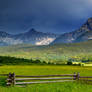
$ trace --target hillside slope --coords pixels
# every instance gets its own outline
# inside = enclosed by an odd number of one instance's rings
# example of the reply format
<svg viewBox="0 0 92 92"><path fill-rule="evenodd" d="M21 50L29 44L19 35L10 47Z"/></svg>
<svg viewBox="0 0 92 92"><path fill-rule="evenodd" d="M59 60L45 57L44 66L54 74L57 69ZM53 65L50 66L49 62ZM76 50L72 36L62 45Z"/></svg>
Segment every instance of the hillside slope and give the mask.
<svg viewBox="0 0 92 92"><path fill-rule="evenodd" d="M88 57L92 58L92 42L91 40L89 41L80 43L76 43L62 44L53 45L43 46L35 46L27 44L20 45L16 45L4 47L0 47L0 55L3 56L9 56L22 58L31 59L31 58L34 59L39 59L44 60L48 62L49 61L54 62L58 62L65 61L69 58L73 57L84 58L90 58Z"/></svg>

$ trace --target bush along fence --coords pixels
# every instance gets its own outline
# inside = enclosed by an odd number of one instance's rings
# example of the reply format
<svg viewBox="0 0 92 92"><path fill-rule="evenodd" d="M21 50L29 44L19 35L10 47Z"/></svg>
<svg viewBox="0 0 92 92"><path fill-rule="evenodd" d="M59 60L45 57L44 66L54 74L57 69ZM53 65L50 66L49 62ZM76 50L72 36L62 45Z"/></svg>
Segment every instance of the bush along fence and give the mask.
<svg viewBox="0 0 92 92"><path fill-rule="evenodd" d="M79 80L86 81L92 81L92 76L80 76L80 73L75 74L77 73L72 74L68 74L56 75L46 75L32 76L21 75L17 75L14 73L10 73L8 74L3 74L3 76L8 76L7 81L7 86L17 85L26 84L30 84L45 83L52 83L61 82L65 82L78 81L78 80L81 81Z"/></svg>

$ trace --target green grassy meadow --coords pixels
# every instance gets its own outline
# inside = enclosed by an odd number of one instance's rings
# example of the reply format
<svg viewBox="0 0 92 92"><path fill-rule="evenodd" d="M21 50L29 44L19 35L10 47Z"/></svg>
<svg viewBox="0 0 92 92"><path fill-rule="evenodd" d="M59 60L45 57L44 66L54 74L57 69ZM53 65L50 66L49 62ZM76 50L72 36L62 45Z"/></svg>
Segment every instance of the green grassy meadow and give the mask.
<svg viewBox="0 0 92 92"><path fill-rule="evenodd" d="M16 75L40 75L55 74L71 74L75 72L80 72L80 75L83 76L92 76L92 67L88 67L76 66L58 65L29 65L31 66L26 65L22 66L24 65L3 65L5 66L0 66L0 74L5 74L11 72L15 72ZM55 83L45 84L32 84L25 87L16 87L18 86L12 87L6 87L5 84L5 77L0 77L0 92L91 92L92 90L92 85L84 83L76 82L72 83L74 82Z"/></svg>
<svg viewBox="0 0 92 92"><path fill-rule="evenodd" d="M57 74L72 74L75 72L79 72L81 76L92 76L92 66L75 66L69 65L71 66L65 65L64 65L68 60L72 58L76 58L80 61L81 60L86 61L91 64L92 64L92 41L88 41L88 42L79 43L67 44L62 44L43 46L33 46L28 44L21 45L17 45L4 47L0 47L0 56L9 56L7 57L0 57L0 74L6 74L10 72L14 72L17 75L40 75ZM6 77L1 77L0 75L0 92L92 92L92 83L90 84L78 82L69 82L59 83L41 84L34 84L28 85L25 87L16 87L18 86L10 87L6 87L5 84L6 80L5 82ZM34 60L39 60L42 62L46 62L45 64L41 65L37 63L31 64L29 64L30 60L36 61ZM48 62L53 63L53 65L48 64ZM20 58L22 59L19 59Z"/></svg>

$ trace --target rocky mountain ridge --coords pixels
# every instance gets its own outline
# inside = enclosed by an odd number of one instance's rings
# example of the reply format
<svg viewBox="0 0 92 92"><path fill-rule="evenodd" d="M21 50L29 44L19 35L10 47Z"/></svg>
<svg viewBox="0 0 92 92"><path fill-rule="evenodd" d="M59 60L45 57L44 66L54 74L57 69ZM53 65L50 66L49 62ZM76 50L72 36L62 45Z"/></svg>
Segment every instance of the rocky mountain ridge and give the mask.
<svg viewBox="0 0 92 92"><path fill-rule="evenodd" d="M86 22L86 23L82 25L79 29L72 32L66 33L61 35L54 40L51 44L65 43L71 43L80 42L87 41L92 39L92 18L89 18Z"/></svg>
<svg viewBox="0 0 92 92"><path fill-rule="evenodd" d="M45 33L36 31L35 29L32 29L27 32L23 33L22 33L15 35L9 34L5 32L0 31L0 46L14 45L19 44L25 44L40 45L46 45L50 44L53 40L55 40L58 35L50 33Z"/></svg>

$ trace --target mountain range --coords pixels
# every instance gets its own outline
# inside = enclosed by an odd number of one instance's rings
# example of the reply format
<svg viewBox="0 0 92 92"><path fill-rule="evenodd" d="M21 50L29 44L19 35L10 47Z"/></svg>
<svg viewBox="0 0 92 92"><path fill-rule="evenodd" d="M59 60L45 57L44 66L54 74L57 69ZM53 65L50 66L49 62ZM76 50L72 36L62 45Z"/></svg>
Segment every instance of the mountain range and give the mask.
<svg viewBox="0 0 92 92"><path fill-rule="evenodd" d="M72 32L66 33L61 35L55 39L52 43L52 44L65 43L71 43L82 42L90 40L92 40L92 18L90 18L86 21L87 22L83 24L79 29Z"/></svg>
<svg viewBox="0 0 92 92"><path fill-rule="evenodd" d="M28 32L17 34L15 35L11 34L1 31L0 32L0 46L14 45L19 44L25 44L40 45L47 45L52 44L67 43L75 43L82 42L90 40L92 40L92 18L89 18L79 29L72 32L67 33L59 35L51 33L45 33L37 31L34 29L29 30Z"/></svg>
<svg viewBox="0 0 92 92"><path fill-rule="evenodd" d="M5 32L0 31L0 46L14 45L19 44L25 44L40 45L48 45L49 44L58 37L58 35L50 33L45 33L36 31L35 29L32 29L27 32L23 33L22 33L15 35L9 34Z"/></svg>

